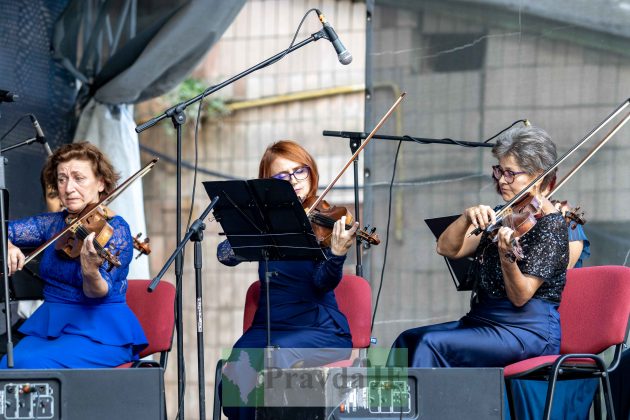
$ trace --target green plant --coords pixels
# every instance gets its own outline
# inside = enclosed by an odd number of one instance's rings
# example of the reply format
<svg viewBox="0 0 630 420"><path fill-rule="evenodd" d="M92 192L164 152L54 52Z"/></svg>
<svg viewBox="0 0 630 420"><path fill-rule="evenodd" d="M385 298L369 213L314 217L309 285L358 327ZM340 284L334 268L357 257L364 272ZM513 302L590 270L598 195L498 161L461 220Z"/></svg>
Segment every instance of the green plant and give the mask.
<svg viewBox="0 0 630 420"><path fill-rule="evenodd" d="M179 103L192 98L200 94L208 87L207 83L200 79L192 78L186 78L183 82L170 92L163 97L168 106L173 106ZM213 95L203 98L203 105L200 116L203 121L210 122L215 121L224 116L229 114L229 110L224 99ZM188 120L193 121L196 119L198 108L198 102L186 108L185 113Z"/></svg>

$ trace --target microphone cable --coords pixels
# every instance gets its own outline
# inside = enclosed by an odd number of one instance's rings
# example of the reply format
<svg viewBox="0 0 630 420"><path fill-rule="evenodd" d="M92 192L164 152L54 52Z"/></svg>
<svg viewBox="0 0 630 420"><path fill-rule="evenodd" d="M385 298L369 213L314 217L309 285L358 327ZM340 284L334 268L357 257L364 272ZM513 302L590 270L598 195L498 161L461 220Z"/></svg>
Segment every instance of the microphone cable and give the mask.
<svg viewBox="0 0 630 420"><path fill-rule="evenodd" d="M200 121L201 111L207 92L215 87L217 85L214 85L207 88L203 93L198 105L195 125L194 138L194 150L193 181L191 203L186 227L186 231L188 230L192 221L192 216L195 200L198 160L198 137ZM317 13L317 9L311 8L305 13L300 22L288 47L284 50L283 55L256 70L259 70L277 62L286 56L293 46L302 27L308 15L312 12Z"/></svg>
<svg viewBox="0 0 630 420"><path fill-rule="evenodd" d="M14 131L21 121L22 121L26 118L34 118L36 117L32 114L23 114L13 125L13 126L0 137L0 142L6 138L12 131Z"/></svg>

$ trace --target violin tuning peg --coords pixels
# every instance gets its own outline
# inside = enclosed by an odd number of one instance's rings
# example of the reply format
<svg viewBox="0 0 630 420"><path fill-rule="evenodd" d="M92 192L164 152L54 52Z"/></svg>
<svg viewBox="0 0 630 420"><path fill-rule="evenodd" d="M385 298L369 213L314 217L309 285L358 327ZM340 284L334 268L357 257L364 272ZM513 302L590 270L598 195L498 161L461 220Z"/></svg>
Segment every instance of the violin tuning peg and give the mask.
<svg viewBox="0 0 630 420"><path fill-rule="evenodd" d="M371 228L370 234L374 234L375 230L376 232L376 227L372 227L372 230Z"/></svg>

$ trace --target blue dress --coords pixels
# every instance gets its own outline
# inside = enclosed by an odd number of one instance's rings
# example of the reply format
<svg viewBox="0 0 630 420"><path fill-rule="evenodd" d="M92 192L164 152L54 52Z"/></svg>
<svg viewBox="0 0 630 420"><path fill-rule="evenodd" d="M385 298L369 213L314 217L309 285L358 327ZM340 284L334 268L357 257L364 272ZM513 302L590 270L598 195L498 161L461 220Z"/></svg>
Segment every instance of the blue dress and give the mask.
<svg viewBox="0 0 630 420"><path fill-rule="evenodd" d="M589 258L591 254L590 249L590 242L587 237L582 226L582 225L574 223L571 225L569 225L568 234L569 238L569 242L578 241L583 241L583 248L581 253L574 267L574 268L578 268L582 267L585 260Z"/></svg>
<svg viewBox="0 0 630 420"><path fill-rule="evenodd" d="M113 235L105 246L113 249L113 253L118 255L121 265L107 273L105 264L98 270L108 285L108 294L101 298L89 298L83 292L83 279L79 259L68 259L55 250L54 244L43 250L40 262L40 276L45 280L44 293L44 302L19 329L25 336L14 349L14 367L25 369L86 368L113 367L137 359L137 355L148 343L140 324L136 317L126 304L127 274L133 251L132 237L127 223L117 215L107 222L113 227ZM18 247L38 247L66 227L65 219L67 211L56 213L49 213L9 222L9 240ZM7 368L6 355L0 363L0 368Z"/></svg>
<svg viewBox="0 0 630 420"><path fill-rule="evenodd" d="M270 279L271 344L274 348L272 360L273 367L279 368L320 366L350 357L352 342L347 319L339 309L333 291L341 280L345 256L336 256L324 249L326 259L320 262L306 261L269 261L268 270L273 273ZM267 345L266 324L266 301L265 263L259 263L259 279L262 279L259 305L254 317L252 326L237 340L224 370L222 399L225 414L231 419L246 419L255 417L251 406L255 403L256 396L253 390L256 379L255 373L263 367L264 354L262 349ZM217 255L220 262L232 266L239 263L227 240L218 245Z"/></svg>

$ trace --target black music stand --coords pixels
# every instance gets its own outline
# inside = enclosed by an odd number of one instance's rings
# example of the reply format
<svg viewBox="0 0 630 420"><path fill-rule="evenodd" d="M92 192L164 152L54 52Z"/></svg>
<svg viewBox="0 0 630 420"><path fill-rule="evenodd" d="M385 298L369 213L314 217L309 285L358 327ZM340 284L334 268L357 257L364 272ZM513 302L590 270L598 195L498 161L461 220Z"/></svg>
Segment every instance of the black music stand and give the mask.
<svg viewBox="0 0 630 420"><path fill-rule="evenodd" d="M458 291L471 291L473 285L468 280L468 273L472 260L471 256L459 259L452 259L444 257L447 267L457 290ZM454 215L424 220L436 238L436 239L445 231L447 227L455 221L461 215Z"/></svg>
<svg viewBox="0 0 630 420"><path fill-rule="evenodd" d="M250 180L213 181L203 182L206 191L210 197L219 197L219 201L213 210L215 218L221 225L236 256L243 261L257 261L265 263L265 279L267 298L267 367L271 367L271 343L269 298L270 274L267 263L271 260L323 260L325 257L317 241L303 207L289 182L275 179L254 179Z"/></svg>

